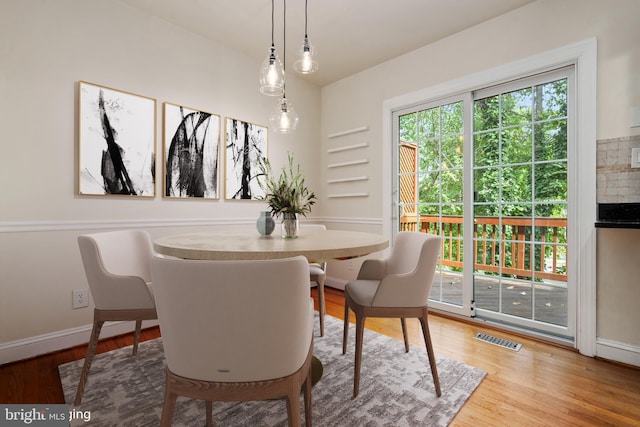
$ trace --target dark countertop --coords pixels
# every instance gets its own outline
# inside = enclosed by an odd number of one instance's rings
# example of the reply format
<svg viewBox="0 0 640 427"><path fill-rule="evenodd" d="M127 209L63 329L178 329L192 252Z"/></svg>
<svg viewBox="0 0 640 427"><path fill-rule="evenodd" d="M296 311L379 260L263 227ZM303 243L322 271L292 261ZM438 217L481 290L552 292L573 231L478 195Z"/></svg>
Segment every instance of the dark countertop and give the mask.
<svg viewBox="0 0 640 427"><path fill-rule="evenodd" d="M598 206L598 219L594 226L600 228L617 228L640 229L640 203L600 203Z"/></svg>

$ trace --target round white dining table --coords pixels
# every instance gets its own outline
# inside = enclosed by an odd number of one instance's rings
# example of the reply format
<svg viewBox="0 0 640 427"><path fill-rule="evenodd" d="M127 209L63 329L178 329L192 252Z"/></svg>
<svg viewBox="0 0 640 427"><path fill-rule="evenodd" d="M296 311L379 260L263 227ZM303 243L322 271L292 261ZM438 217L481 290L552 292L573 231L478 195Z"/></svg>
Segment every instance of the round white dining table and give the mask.
<svg viewBox="0 0 640 427"><path fill-rule="evenodd" d="M154 248L157 253L187 259L210 260L258 260L284 258L303 255L311 262L322 262L347 259L366 255L388 248L389 240L381 235L373 233L338 230L316 230L301 228L298 238L284 238L275 233L269 236L262 236L255 230L232 230L211 231L171 235L159 238L154 241Z"/></svg>

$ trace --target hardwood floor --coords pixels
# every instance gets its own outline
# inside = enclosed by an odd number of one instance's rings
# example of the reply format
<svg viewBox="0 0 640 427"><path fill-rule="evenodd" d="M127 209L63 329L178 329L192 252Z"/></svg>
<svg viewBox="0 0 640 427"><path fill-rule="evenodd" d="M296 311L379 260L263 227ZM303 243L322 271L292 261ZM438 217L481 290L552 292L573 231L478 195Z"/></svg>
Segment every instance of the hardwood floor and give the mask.
<svg viewBox="0 0 640 427"><path fill-rule="evenodd" d="M583 356L571 350L493 330L488 331L492 335L517 341L524 345L518 353L472 339L477 331L487 331L476 326L432 314L429 325L436 354L455 359L487 371L487 376L452 422L451 426L640 426L640 369ZM0 367L0 403L64 403L57 365L85 357L86 347L78 347ZM402 337L399 321L380 319L367 319L366 327L398 339ZM343 318L343 292L326 288L327 315ZM126 335L101 341L97 352L103 352L132 344L132 335ZM411 343L422 347L423 343L418 321L407 320ZM160 335L158 328L150 328L142 332L142 340L154 339ZM364 343L363 358L368 357ZM353 337L349 344L354 346ZM424 375L430 375L427 368Z"/></svg>

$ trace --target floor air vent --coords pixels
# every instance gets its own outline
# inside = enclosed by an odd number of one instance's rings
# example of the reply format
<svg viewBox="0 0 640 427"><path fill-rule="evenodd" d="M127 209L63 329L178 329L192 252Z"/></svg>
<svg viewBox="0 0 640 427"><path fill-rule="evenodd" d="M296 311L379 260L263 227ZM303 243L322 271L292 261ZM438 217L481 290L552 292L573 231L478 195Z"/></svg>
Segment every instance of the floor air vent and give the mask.
<svg viewBox="0 0 640 427"><path fill-rule="evenodd" d="M474 337L476 339L505 348L515 351L519 351L522 346L521 344L508 340L496 337L483 333L478 332Z"/></svg>

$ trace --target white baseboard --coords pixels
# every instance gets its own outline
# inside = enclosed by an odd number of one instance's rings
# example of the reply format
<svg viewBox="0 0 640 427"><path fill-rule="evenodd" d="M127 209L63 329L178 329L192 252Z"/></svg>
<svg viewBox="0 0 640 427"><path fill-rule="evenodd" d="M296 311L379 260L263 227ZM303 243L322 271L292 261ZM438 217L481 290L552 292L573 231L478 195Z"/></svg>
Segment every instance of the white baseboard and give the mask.
<svg viewBox="0 0 640 427"><path fill-rule="evenodd" d="M596 343L597 349L597 357L630 365L640 367L640 347L614 341L600 338L598 338Z"/></svg>
<svg viewBox="0 0 640 427"><path fill-rule="evenodd" d="M4 343L0 344L0 365L12 362L26 359L88 343L91 334L92 324L65 330L43 335L31 337L27 339ZM106 322L101 330L100 339L106 338L132 332L135 327L135 322L121 322ZM144 321L142 327L147 328L158 324L157 320L152 321Z"/></svg>

